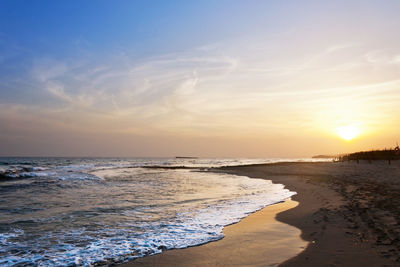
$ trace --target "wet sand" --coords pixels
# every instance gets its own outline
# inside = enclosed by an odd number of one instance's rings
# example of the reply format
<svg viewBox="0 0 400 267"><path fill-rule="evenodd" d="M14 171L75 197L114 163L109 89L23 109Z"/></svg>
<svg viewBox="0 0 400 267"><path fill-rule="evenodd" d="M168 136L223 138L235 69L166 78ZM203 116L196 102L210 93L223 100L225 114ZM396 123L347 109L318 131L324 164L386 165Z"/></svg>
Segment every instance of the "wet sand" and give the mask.
<svg viewBox="0 0 400 267"><path fill-rule="evenodd" d="M122 266L231 266L276 266L281 262L296 255L306 247L308 243L299 238L301 233L299 229L284 223L280 222L275 219L276 214L293 208L299 203L291 200L286 200L285 202L265 207L265 208L248 216L237 223L228 226L223 229L224 237L222 240L208 243L204 245L183 249L178 249L166 251L161 254L151 256L138 259Z"/></svg>
<svg viewBox="0 0 400 267"><path fill-rule="evenodd" d="M300 203L297 207L273 210L279 205L273 205L251 215L235 225L229 226L224 229L225 238L205 245L186 249L167 251L161 254L136 260L125 265L164 266L272 266L280 264L280 266L400 266L400 160L389 165L384 161L370 164L366 162L316 163L283 163L219 168L212 171L223 172L271 180L275 183L283 183L289 190L299 193L291 199ZM301 238L309 243L305 250L298 250L298 255L279 257L275 260L268 261L271 255L279 254L290 248L302 248L289 242L273 252L272 248L278 246L268 237L276 235L276 240L285 239L283 231L269 232L274 228L267 226L278 222L280 226L287 224L296 227L291 229L301 229ZM258 224L264 224L266 228L257 228L256 224L245 223L254 216L259 217ZM265 218L261 215L264 211L268 214Z"/></svg>

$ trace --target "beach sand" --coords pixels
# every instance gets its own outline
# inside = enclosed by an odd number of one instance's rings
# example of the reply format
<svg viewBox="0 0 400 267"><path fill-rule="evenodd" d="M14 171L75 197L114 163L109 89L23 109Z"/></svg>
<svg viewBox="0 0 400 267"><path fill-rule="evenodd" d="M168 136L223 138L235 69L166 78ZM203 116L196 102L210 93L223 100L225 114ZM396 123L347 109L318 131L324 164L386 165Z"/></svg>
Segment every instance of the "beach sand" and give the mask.
<svg viewBox="0 0 400 267"><path fill-rule="evenodd" d="M400 162L393 162L390 166L386 161L370 163L361 161L359 165L355 162L325 163L282 163L220 168L212 170L222 172L272 180L275 183L283 183L289 190L299 193L291 199L300 203L296 208L292 200L284 204L272 205L247 217L237 224L224 228L224 239L201 246L167 251L160 254L139 259L124 265L165 266L275 266L280 262L280 266L400 266L400 193ZM291 225L290 237L293 241L279 245L279 239L283 240L288 236L278 228ZM301 229L301 238L309 243L303 251L301 243L295 245L291 242L302 242L296 236L296 229ZM278 255L277 260L269 260L274 255ZM279 226L274 233L274 224ZM297 255L290 254L297 250ZM273 236L275 241L269 240ZM291 252L285 254L286 249Z"/></svg>

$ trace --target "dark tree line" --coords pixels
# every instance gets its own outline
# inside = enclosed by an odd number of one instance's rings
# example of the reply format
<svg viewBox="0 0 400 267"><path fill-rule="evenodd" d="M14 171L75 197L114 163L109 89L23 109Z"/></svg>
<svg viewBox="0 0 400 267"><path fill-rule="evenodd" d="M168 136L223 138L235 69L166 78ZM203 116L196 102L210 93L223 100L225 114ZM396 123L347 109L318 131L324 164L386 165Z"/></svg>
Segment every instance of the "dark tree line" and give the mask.
<svg viewBox="0 0 400 267"><path fill-rule="evenodd" d="M338 157L339 162L340 161L349 161L354 160L358 162L361 160L366 160L370 162L374 160L387 160L390 164L392 160L399 160L400 158L400 149L398 145L394 148L387 149L381 150L376 150L357 152L344 155Z"/></svg>

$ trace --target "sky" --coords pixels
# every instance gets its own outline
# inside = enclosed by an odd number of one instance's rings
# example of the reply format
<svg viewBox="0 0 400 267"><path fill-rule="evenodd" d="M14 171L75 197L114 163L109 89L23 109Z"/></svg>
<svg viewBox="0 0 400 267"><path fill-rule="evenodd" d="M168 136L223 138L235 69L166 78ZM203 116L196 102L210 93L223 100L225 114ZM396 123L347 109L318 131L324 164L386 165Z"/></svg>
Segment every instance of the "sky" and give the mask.
<svg viewBox="0 0 400 267"><path fill-rule="evenodd" d="M400 72L400 1L289 1L224 1L139 1L39 1L1 0L0 5L0 156L81 156L160 157L183 156L218 157L309 157L316 154L334 154L395 146L400 140Z"/></svg>

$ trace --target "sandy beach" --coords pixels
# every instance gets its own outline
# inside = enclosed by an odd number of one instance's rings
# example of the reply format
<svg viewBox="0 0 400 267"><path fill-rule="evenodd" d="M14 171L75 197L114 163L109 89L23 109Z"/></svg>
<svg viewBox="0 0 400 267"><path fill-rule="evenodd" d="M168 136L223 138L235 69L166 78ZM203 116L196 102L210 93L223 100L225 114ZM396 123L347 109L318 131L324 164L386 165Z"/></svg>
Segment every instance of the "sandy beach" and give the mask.
<svg viewBox="0 0 400 267"><path fill-rule="evenodd" d="M211 171L215 171L248 176L254 178L270 179L275 183L282 183L289 189L298 193L291 201L270 206L247 217L237 224L225 227L224 232L225 237L221 240L201 246L169 251L160 254L139 259L123 265L162 266L292 266L398 266L400 259L400 228L399 224L400 180L400 162L394 162L390 165L383 161L370 163L361 161L358 165L356 162L326 163L282 163L220 168ZM288 237L291 241L285 244L284 239ZM277 258L271 260L272 255Z"/></svg>

